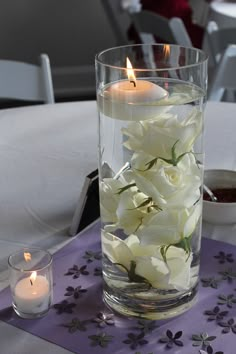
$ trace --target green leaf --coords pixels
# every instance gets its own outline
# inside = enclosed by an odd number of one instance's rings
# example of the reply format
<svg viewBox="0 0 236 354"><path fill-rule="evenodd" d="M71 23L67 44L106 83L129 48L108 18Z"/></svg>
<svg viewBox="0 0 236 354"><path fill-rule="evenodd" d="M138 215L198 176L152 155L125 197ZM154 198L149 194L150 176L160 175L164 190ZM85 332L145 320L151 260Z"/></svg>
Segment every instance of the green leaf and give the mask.
<svg viewBox="0 0 236 354"><path fill-rule="evenodd" d="M130 270L128 271L128 275L129 279L131 282L144 283L149 283L146 278L143 277L135 273L136 266L136 262L132 260L130 263Z"/></svg>
<svg viewBox="0 0 236 354"><path fill-rule="evenodd" d="M160 159L164 161L169 164L174 165L172 166L177 166L177 165L183 157L187 154L192 153L192 151L185 152L178 156L176 154L176 146L179 141L178 139L173 145L171 149L171 158L169 159L161 157L157 157L145 164L145 165L149 166L143 171L146 171L152 168L156 163L158 159Z"/></svg>
<svg viewBox="0 0 236 354"><path fill-rule="evenodd" d="M145 165L149 166L143 171L146 171L152 168L156 163L158 159L159 158L155 158L149 162L145 164Z"/></svg>
<svg viewBox="0 0 236 354"><path fill-rule="evenodd" d="M167 246L162 246L161 245L160 252L165 263L167 263L166 254L165 247Z"/></svg>
<svg viewBox="0 0 236 354"><path fill-rule="evenodd" d="M159 211L163 210L157 205L153 202L151 197L146 198L141 204L140 204L136 207L135 208L127 209L128 210L136 210L143 207L147 206L147 213L150 213L152 210L152 208L158 211Z"/></svg>
<svg viewBox="0 0 236 354"><path fill-rule="evenodd" d="M191 236L183 238L180 242L179 242L173 245L176 247L181 248L186 252L186 253L188 257L187 257L186 261L187 261L191 253Z"/></svg>
<svg viewBox="0 0 236 354"><path fill-rule="evenodd" d="M121 188L119 188L118 192L115 194L120 194L132 187L135 187L137 185L134 183L130 183L132 184L129 184Z"/></svg>
<svg viewBox="0 0 236 354"><path fill-rule="evenodd" d="M146 199L146 200L136 207L131 209L127 209L129 210L133 210L146 206L152 202L152 198L150 197Z"/></svg>
<svg viewBox="0 0 236 354"><path fill-rule="evenodd" d="M176 166L178 163L185 155L190 153L191 152L187 152L183 153L177 157L176 162Z"/></svg>

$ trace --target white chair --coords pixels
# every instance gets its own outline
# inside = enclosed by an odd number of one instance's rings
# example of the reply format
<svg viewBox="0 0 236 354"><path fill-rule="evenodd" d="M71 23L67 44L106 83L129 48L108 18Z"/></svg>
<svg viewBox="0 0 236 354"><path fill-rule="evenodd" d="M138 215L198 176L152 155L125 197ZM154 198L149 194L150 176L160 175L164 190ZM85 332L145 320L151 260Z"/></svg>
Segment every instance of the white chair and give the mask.
<svg viewBox="0 0 236 354"><path fill-rule="evenodd" d="M191 6L193 13L193 17L192 15L193 21L194 23L204 28L207 24L209 13L209 2L208 4L207 0L189 0L189 5Z"/></svg>
<svg viewBox="0 0 236 354"><path fill-rule="evenodd" d="M0 99L12 100L27 101L33 101L47 103L54 103L54 96L51 72L50 64L48 56L45 54L41 54L39 58L40 62L39 65L35 65L27 63L9 60L0 60Z"/></svg>
<svg viewBox="0 0 236 354"><path fill-rule="evenodd" d="M210 55L212 60L213 66L216 66L220 59L221 55L227 47L227 46L232 44L236 44L236 27L223 28L219 28L215 21L210 21L207 26L206 37Z"/></svg>
<svg viewBox="0 0 236 354"><path fill-rule="evenodd" d="M217 101L236 102L236 45L229 45L222 55L222 56L215 72L208 94L208 100L213 101Z"/></svg>
<svg viewBox="0 0 236 354"><path fill-rule="evenodd" d="M180 18L176 18L168 19L153 12L145 10L130 14L131 20L134 26L142 41L145 44L156 43L155 36L168 43L173 44L177 44L189 47L192 47L191 39L190 38L183 22Z"/></svg>

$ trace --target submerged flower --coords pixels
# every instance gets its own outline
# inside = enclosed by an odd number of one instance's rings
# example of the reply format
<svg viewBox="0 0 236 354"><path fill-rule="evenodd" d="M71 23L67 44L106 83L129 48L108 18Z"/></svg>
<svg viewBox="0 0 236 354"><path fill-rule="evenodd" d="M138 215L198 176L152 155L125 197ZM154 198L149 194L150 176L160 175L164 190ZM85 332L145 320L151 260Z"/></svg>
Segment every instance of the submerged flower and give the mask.
<svg viewBox="0 0 236 354"><path fill-rule="evenodd" d="M131 160L127 168L123 168L114 178L105 178L100 184L101 217L104 228L102 235L102 246L103 252L107 257L118 269L126 274L129 281L133 283L144 283L157 289L175 289L181 291L190 288L190 277L192 258L191 239L199 223L202 205L200 200L202 179L202 169L197 162L193 150L193 146L202 129L202 113L195 108L190 107L186 117L182 119L170 113L161 113L156 119L129 123L121 130L125 137L124 148L130 150ZM111 233L116 231L120 235L126 235L124 241Z"/></svg>
<svg viewBox="0 0 236 354"><path fill-rule="evenodd" d="M113 222L113 223L117 221L116 211L120 197L118 193L119 189L123 187L123 183L118 180L117 180L110 178L105 178L100 184L100 203L101 215L103 222Z"/></svg>
<svg viewBox="0 0 236 354"><path fill-rule="evenodd" d="M202 128L202 113L196 108L192 108L186 118L181 121L175 115L166 113L162 114L150 123L150 121L133 122L128 125L128 127L123 129L122 131L128 138L124 145L129 149L138 152L144 152L155 157L171 158L171 149L176 142L179 141L176 152L179 154L184 153L191 150L193 145L200 133Z"/></svg>
<svg viewBox="0 0 236 354"><path fill-rule="evenodd" d="M181 290L189 288L190 282L190 268L192 259L192 255L187 256L186 252L182 248L171 246L168 249L166 253L166 262L161 253L161 248L153 244L146 245L141 245L139 238L135 235L131 235L123 241L117 237L109 233L102 231L102 246L104 254L109 258L111 262L117 265L121 271L126 272L128 276L131 275L135 281L144 282L145 280L155 288L165 288Z"/></svg>
<svg viewBox="0 0 236 354"><path fill-rule="evenodd" d="M122 193L116 213L117 213L117 222L116 227L123 229L126 234L134 233L138 230L140 226L144 225L147 223L151 216L150 212L148 211L148 207L152 203L145 203L148 202L148 198L145 194L135 191L134 193L131 191L127 191Z"/></svg>
<svg viewBox="0 0 236 354"><path fill-rule="evenodd" d="M123 229L126 234L134 233L141 225L145 225L153 214L159 209L158 205L151 200L146 194L140 192L136 186L135 182L130 180L129 178L125 179L126 175L123 175L123 183L118 184L111 179L105 179L102 185L103 192L101 198L101 215L103 223L107 223L105 227L106 231L110 232L119 229Z"/></svg>
<svg viewBox="0 0 236 354"><path fill-rule="evenodd" d="M136 233L140 240L143 245L151 244L158 245L162 245L175 244L179 242L183 239L191 236L195 229L200 217L201 213L201 204L199 203L191 208L187 209L175 209L165 210L158 213L152 217L149 221L148 225L144 227L139 229Z"/></svg>
<svg viewBox="0 0 236 354"><path fill-rule="evenodd" d="M176 166L175 166L160 159L154 160L155 164L150 168L147 167L148 161L150 161L150 157L144 159L144 155L135 154L132 165L133 171L126 172L126 175L131 175L136 184L138 189L150 197L163 208L179 208L181 207L188 208L194 205L200 197L200 189L202 177L202 169L197 164L195 158L192 153L183 156Z"/></svg>

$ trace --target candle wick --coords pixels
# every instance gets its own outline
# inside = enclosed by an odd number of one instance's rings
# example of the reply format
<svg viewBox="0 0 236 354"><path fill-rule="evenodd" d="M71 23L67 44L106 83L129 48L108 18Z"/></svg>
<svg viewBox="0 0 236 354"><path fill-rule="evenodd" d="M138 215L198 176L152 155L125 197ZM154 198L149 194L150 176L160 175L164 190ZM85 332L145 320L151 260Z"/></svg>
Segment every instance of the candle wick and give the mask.
<svg viewBox="0 0 236 354"><path fill-rule="evenodd" d="M130 83L133 83L134 87L136 87L136 82L134 80L130 80Z"/></svg>
<svg viewBox="0 0 236 354"><path fill-rule="evenodd" d="M33 283L31 279L30 280L31 286L33 286Z"/></svg>

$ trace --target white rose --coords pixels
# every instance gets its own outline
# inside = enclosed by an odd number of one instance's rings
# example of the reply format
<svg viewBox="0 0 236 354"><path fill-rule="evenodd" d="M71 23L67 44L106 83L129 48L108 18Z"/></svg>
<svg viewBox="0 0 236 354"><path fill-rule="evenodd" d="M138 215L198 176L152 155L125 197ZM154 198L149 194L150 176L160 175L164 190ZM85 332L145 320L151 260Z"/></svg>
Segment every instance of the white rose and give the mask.
<svg viewBox="0 0 236 354"><path fill-rule="evenodd" d="M169 269L167 265L163 260L156 257L148 257L143 256L143 257L136 258L136 266L135 270L137 274L143 277L148 280L148 281L152 286L153 288L162 289L169 289L169 285L170 273Z"/></svg>
<svg viewBox="0 0 236 354"><path fill-rule="evenodd" d="M112 263L117 263L121 264L128 269L129 269L130 265L130 261L134 259L134 256L130 249L126 244L124 241L113 235L103 230L102 231L102 250L105 255L109 258ZM120 269L123 270L125 269Z"/></svg>
<svg viewBox="0 0 236 354"><path fill-rule="evenodd" d="M106 224L104 227L108 233L122 228L126 234L134 233L141 225L145 225L148 221L156 212L154 208L148 209L148 207L152 204L148 202L148 196L138 190L136 186L130 187L128 186L134 184L134 182L128 178L126 180L123 175L120 180L109 178L104 179L100 184L100 206L102 222Z"/></svg>
<svg viewBox="0 0 236 354"><path fill-rule="evenodd" d="M191 270L192 254L188 257L183 249L175 247L170 247L168 250L166 256L167 260L166 264L162 259L160 254L158 254L158 257L140 257L137 261L136 270L135 268L137 274L147 279L152 286L152 287L162 289L175 289L180 291L189 289L191 278L190 279Z"/></svg>
<svg viewBox="0 0 236 354"><path fill-rule="evenodd" d="M125 186L118 180L117 180L110 178L105 178L100 184L100 208L102 221L106 223L107 222L111 222L115 223L117 220L116 212L118 205L120 197L118 193L119 189Z"/></svg>
<svg viewBox="0 0 236 354"><path fill-rule="evenodd" d="M136 233L139 238L142 245L147 245L151 244L156 245L166 245L179 243L182 239L191 236L194 231L199 220L201 215L201 204L199 203L188 209L169 209L162 211L158 213L150 219L148 225L143 227L139 229Z"/></svg>
<svg viewBox="0 0 236 354"><path fill-rule="evenodd" d="M136 152L144 152L155 157L160 157L170 159L171 157L171 150L176 142L176 153L179 155L192 149L194 143L202 130L202 113L195 108L193 108L189 115L182 121L179 121L175 115L171 114L162 114L155 120L149 121L133 122L129 124L127 128L123 128L122 131L128 138L124 144L127 148Z"/></svg>
<svg viewBox="0 0 236 354"><path fill-rule="evenodd" d="M194 156L191 154L185 154L176 166L171 165L160 159L158 159L153 167L149 170L145 171L148 158L144 158L142 153L139 160L138 154L135 154L134 163L132 166L134 170L126 172L135 182L138 189L150 197L162 208L188 208L195 204L200 197L200 188L202 181L202 169L197 166Z"/></svg>
<svg viewBox="0 0 236 354"><path fill-rule="evenodd" d="M128 190L121 194L117 210L116 211L117 219L116 228L122 228L127 235L134 233L138 230L141 225L145 225L148 221L153 215L153 212L147 213L147 207L141 205L146 202L148 197L145 194L137 192L137 188L136 191Z"/></svg>
<svg viewBox="0 0 236 354"><path fill-rule="evenodd" d="M188 288L190 284L190 272L192 259L192 255L188 256L183 249L171 246L166 253L166 264L164 261L160 252L160 248L154 245L142 246L137 236L131 235L124 241L109 233L102 231L102 247L103 251L112 263L120 264L119 269L124 272L127 272L130 268L131 261L134 261L136 265L135 270L135 274L142 276L155 288L164 289L172 289L183 290Z"/></svg>
<svg viewBox="0 0 236 354"><path fill-rule="evenodd" d="M191 253L188 257L186 254L184 250L180 248L174 247L169 247L168 251L167 252L167 263L169 270L170 277L169 278L169 286L176 289L180 291L182 290L186 290L190 287L191 277L190 278L191 272L192 255Z"/></svg>

